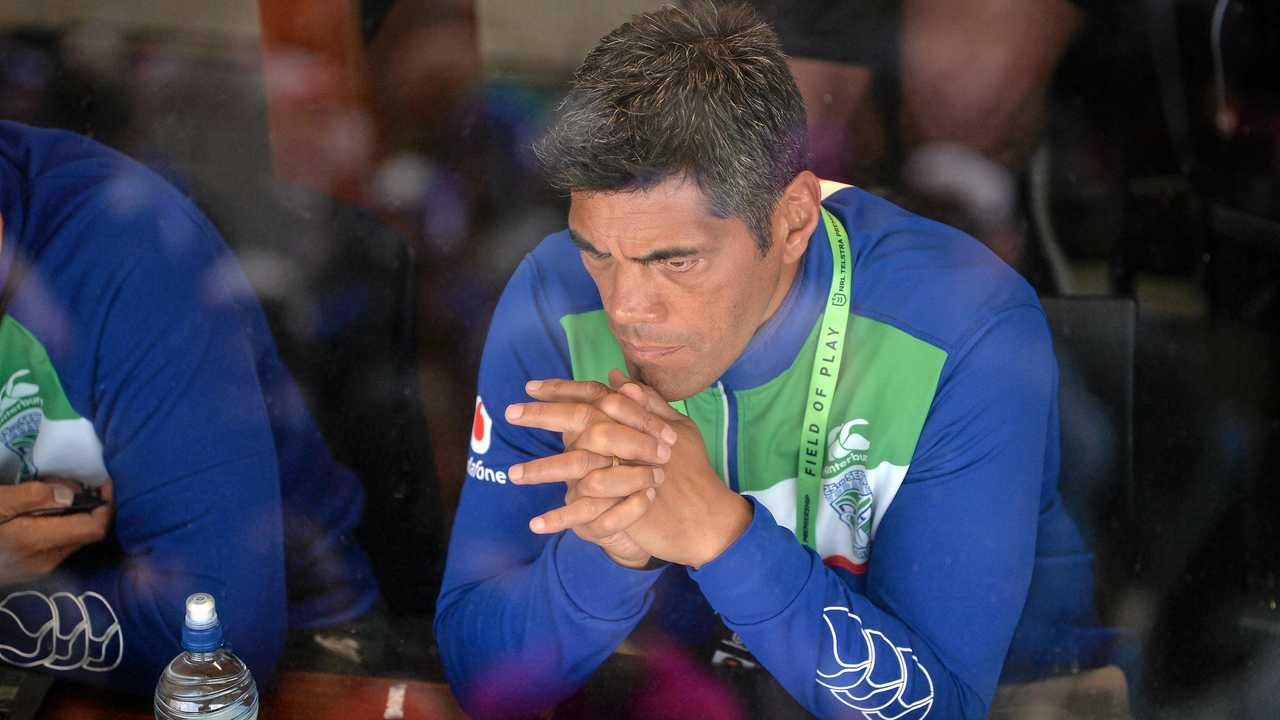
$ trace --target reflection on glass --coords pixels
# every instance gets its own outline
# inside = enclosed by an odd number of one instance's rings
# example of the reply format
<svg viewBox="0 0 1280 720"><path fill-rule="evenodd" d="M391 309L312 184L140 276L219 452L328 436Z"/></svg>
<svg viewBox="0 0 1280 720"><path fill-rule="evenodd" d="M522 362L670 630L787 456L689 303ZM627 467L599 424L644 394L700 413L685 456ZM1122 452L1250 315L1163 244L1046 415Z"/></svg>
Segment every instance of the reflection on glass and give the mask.
<svg viewBox="0 0 1280 720"><path fill-rule="evenodd" d="M34 131L6 124L0 150L0 211L5 223L0 273L8 300L0 358L18 358L0 377L1 472L28 505L0 508L0 517L90 504L92 485L108 505L59 518L83 530L82 539L35 563L17 560L35 516L0 524L4 562L0 638L7 662L144 693L177 646L178 623L161 602L130 615L139 597L178 603L198 564L229 557L225 574L267 564L277 569L241 582L224 575L232 633L266 626L245 649L251 666L445 680L431 628L450 528L463 487L508 468L466 456L504 421L503 404L488 398L477 413L476 382L492 315L509 277L541 239L566 227L568 195L545 184L529 148L545 131L578 63L606 32L658 0L569 3L239 0L223 3L11 3L0 10L0 119L92 137L165 179L66 135L46 153L23 151ZM1062 505L1093 552L1097 622L1134 640L1124 667L1134 715L1275 714L1277 493L1267 480L1279 429L1274 376L1280 152L1274 42L1280 19L1272 3L1244 0L1127 3L961 0L788 3L750 1L776 28L807 110L810 168L977 237L1035 287L1049 320L1059 388ZM679 702L717 715L784 707L790 695L746 670L710 670L707 656L648 637L627 642L560 711L589 716L628 692L625 711L641 716ZM199 557L160 540L201 531L222 526ZM151 662L153 677L117 682L117 673L138 658ZM1013 710L1032 697L1009 681L994 696ZM194 405L189 384L212 376L218 389ZM662 591L653 617L682 601ZM173 327L187 310L200 322ZM875 280L855 271L854 289Z"/></svg>

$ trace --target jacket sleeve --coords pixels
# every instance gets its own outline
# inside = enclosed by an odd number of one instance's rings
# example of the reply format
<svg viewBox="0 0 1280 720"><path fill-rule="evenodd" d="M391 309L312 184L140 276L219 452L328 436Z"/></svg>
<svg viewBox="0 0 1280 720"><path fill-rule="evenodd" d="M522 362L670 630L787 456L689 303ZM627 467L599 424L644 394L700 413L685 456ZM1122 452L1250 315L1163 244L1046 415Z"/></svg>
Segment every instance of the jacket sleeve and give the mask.
<svg viewBox="0 0 1280 720"><path fill-rule="evenodd" d="M1045 464L1047 424L1055 419L1056 366L1044 317L1036 306L1024 306L999 314L960 355L949 359L905 481L879 527L865 580L827 566L757 503L750 528L721 556L691 574L711 604L760 661L801 704L820 717L887 718L985 718L1017 620L1025 602L1033 564L1038 505Z"/></svg>
<svg viewBox="0 0 1280 720"><path fill-rule="evenodd" d="M76 216L79 226L59 228L63 249L72 243L82 259L59 268L43 267L27 281L46 321L65 324L69 340L52 354L60 375L83 377L73 398L101 441L103 461L115 489L115 516L109 539L79 551L53 573L25 587L0 590L0 651L9 663L51 670L73 680L139 693L151 693L162 669L178 652L185 596L199 590L215 595L230 645L247 663L260 684L267 684L285 641L286 605L280 496L272 434L238 303L253 300L234 296L242 284L224 282L232 261L211 226L176 193L139 180L135 195Z"/></svg>
<svg viewBox="0 0 1280 720"><path fill-rule="evenodd" d="M564 486L515 486L505 478L511 464L564 451L558 434L509 425L502 417L507 404L530 400L523 388L528 379L572 376L567 351L559 338L559 320L547 310L534 255L520 265L504 292L491 323L481 366L466 477L455 521L434 628L443 664L456 697L472 717L527 715L572 694L632 630L651 605L650 588L661 571L630 570L614 563L602 550L569 532L549 537L532 534L526 523L535 516L564 503Z"/></svg>

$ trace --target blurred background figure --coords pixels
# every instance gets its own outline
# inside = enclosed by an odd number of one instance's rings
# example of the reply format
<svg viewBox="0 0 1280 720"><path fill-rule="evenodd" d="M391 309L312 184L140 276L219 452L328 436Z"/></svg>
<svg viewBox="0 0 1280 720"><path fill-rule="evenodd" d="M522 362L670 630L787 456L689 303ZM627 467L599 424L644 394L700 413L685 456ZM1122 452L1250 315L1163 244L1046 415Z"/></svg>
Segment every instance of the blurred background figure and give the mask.
<svg viewBox="0 0 1280 720"><path fill-rule="evenodd" d="M1019 181L1044 124L1046 93L1053 73L1083 18L1082 0L852 0L839 2L756 0L750 2L776 25L807 104L815 173L889 193L896 201L967 231L985 242L1007 262L1037 282L1043 264L1029 255Z"/></svg>
<svg viewBox="0 0 1280 720"><path fill-rule="evenodd" d="M343 625L368 614L379 593L367 559L353 537L364 499L359 479L333 460L276 352L266 322L236 262L206 219L174 189L133 161L79 135L0 121L0 283L0 374L8 378L0 394L4 510L0 512L0 661L53 671L70 680L146 694L172 655L186 595L202 590L222 599L230 636L255 674L268 683L282 652L287 629L304 631ZM87 514L58 515L73 502L71 489L100 488L104 505ZM53 497L31 500L30 493L49 483Z"/></svg>
<svg viewBox="0 0 1280 720"><path fill-rule="evenodd" d="M277 349L298 383L303 400L336 457L360 476L365 499L358 533L381 583L383 601L397 628L352 626L335 633L306 633L291 638L284 665L337 662L331 669L391 670L420 675L432 673L429 629L439 572L432 548L444 545L434 461L420 387L416 322L419 286L413 245L361 204L376 142L369 110L344 88L353 76L345 62L332 58L335 33L323 34L325 25L343 29L343 22L319 8L310 25L294 28L295 11L238 1L211 8L188 6L147 13L114 6L27 10L29 24L7 30L0 41L0 85L14 101L3 108L5 118L80 131L140 159L179 188L208 215L233 250L267 316ZM286 33L296 30L310 45L290 41Z"/></svg>

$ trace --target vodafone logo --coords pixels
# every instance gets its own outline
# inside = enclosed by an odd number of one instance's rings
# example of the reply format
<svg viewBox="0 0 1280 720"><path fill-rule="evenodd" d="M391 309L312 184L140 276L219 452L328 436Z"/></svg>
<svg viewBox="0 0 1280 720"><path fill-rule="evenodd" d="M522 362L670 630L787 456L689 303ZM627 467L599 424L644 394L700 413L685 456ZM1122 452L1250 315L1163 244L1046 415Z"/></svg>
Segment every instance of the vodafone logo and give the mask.
<svg viewBox="0 0 1280 720"><path fill-rule="evenodd" d="M490 447L492 432L492 421L489 415L481 397L477 394L470 443L471 450L477 454L485 454Z"/></svg>

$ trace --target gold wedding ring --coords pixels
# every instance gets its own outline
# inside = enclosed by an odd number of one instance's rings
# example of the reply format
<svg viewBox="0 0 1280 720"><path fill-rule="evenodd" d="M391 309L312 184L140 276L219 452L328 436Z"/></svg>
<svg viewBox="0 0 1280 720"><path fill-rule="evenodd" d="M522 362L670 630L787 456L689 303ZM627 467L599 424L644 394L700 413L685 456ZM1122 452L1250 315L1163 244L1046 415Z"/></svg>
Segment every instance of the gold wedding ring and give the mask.
<svg viewBox="0 0 1280 720"><path fill-rule="evenodd" d="M616 467L620 465L620 461L618 457L616 456L612 456L612 467Z"/></svg>

